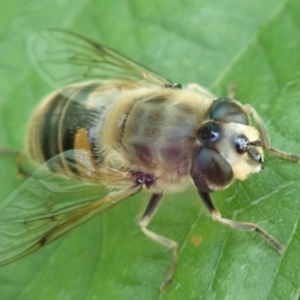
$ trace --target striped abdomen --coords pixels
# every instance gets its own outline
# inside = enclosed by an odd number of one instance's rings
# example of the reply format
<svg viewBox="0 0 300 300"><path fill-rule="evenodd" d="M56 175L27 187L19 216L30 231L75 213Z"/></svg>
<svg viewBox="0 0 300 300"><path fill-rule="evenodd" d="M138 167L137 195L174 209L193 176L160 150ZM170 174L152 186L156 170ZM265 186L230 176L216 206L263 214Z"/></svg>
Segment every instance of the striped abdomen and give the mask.
<svg viewBox="0 0 300 300"><path fill-rule="evenodd" d="M56 157L56 162L58 166L73 172L77 173L76 163L73 149L79 149L86 150L93 165L97 165L101 159L99 156L100 152L95 150L94 139L95 141L95 130L101 120L107 108L107 102L111 102L110 97L104 97L100 83L86 83L70 86L52 94L45 99L37 109L34 114L29 125L28 136L28 147L30 157L35 161L39 163L43 163L50 160L51 158ZM95 94L97 94L100 105L90 104L91 100L95 100ZM61 157L57 157L59 153Z"/></svg>

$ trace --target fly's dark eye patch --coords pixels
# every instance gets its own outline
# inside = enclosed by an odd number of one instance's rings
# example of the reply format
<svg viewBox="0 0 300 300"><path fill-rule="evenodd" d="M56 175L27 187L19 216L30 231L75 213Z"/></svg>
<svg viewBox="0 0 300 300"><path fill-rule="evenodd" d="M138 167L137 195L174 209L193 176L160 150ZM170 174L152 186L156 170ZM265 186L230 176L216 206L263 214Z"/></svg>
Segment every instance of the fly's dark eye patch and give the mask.
<svg viewBox="0 0 300 300"><path fill-rule="evenodd" d="M198 131L198 138L202 145L206 145L214 143L218 141L220 141L219 140L221 136L221 129L219 125L217 123L213 122L207 122L201 126Z"/></svg>

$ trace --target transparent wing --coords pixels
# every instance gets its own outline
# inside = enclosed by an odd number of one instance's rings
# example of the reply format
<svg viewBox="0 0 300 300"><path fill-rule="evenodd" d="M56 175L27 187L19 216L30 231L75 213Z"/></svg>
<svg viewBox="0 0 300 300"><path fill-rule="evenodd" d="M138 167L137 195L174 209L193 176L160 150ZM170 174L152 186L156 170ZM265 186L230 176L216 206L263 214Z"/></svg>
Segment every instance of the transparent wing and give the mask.
<svg viewBox="0 0 300 300"><path fill-rule="evenodd" d="M80 181L70 177L68 171L56 173L50 173L44 164L34 174L4 201L0 205L0 266L16 260L40 248L85 222L117 205L132 195L137 193L141 190L141 186L137 185L129 178L128 174L108 169L99 170L92 175L89 169L90 181ZM101 182L113 182L114 186L124 186L116 192L109 192ZM87 171L82 163L80 166L73 162L75 167L83 173ZM56 164L59 159L55 158L52 162L52 165Z"/></svg>
<svg viewBox="0 0 300 300"><path fill-rule="evenodd" d="M99 80L111 80L113 79L131 81L143 81L162 85L171 84L171 82L158 74L132 60L107 47L75 33L62 30L54 29L39 32L32 35L29 39L29 48L32 59L37 68L48 83L57 88L72 83L94 79Z"/></svg>

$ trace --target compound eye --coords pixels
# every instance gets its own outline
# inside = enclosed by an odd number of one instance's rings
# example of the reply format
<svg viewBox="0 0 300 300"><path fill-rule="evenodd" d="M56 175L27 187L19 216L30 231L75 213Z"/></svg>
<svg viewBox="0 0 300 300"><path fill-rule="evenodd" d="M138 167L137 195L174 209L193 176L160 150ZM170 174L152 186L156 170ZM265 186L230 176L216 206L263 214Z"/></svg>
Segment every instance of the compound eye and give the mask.
<svg viewBox="0 0 300 300"><path fill-rule="evenodd" d="M235 101L229 98L221 98L214 100L212 106L211 105L210 117L211 119L223 122L232 122L241 124L245 125L249 125L249 121L247 115L241 106Z"/></svg>
<svg viewBox="0 0 300 300"><path fill-rule="evenodd" d="M203 147L199 151L193 163L191 171L191 175L194 182L199 191L206 192L210 192L222 189L229 185L233 178L233 171L229 163L217 152L211 149Z"/></svg>
<svg viewBox="0 0 300 300"><path fill-rule="evenodd" d="M198 138L202 145L206 145L211 144L216 142L220 139L221 135L221 129L219 125L217 123L213 122L206 122L199 128L198 133Z"/></svg>

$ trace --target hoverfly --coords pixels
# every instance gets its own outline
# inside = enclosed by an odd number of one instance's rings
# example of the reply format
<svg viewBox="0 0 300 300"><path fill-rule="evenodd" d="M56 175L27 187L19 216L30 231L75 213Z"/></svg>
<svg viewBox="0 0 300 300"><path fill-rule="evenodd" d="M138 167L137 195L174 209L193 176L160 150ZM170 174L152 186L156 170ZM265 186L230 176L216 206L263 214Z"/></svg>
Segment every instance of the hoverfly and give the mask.
<svg viewBox="0 0 300 300"><path fill-rule="evenodd" d="M39 33L31 39L34 60L40 71L56 82L61 81L63 87L46 97L36 109L29 124L27 137L28 155L31 161L40 166L24 184L0 205L0 264L4 265L22 257L44 246L72 229L145 189L151 193L150 200L139 222L140 228L149 238L173 250L173 262L160 289L165 289L174 276L177 260L177 243L152 231L147 228L155 209L165 193L178 192L193 184L214 220L237 229L256 232L281 253L285 248L265 231L255 224L239 222L223 218L213 203L211 193L228 187L235 179L244 180L251 174L259 172L263 166L263 149L282 158L299 162L300 156L287 153L271 147L264 123L254 108L229 98L215 98L210 92L195 84L184 86L172 82L141 65L104 46L75 33L59 30L50 30ZM110 189L105 197L99 199L99 192L105 188ZM252 115L257 129L250 125L249 115Z"/></svg>

